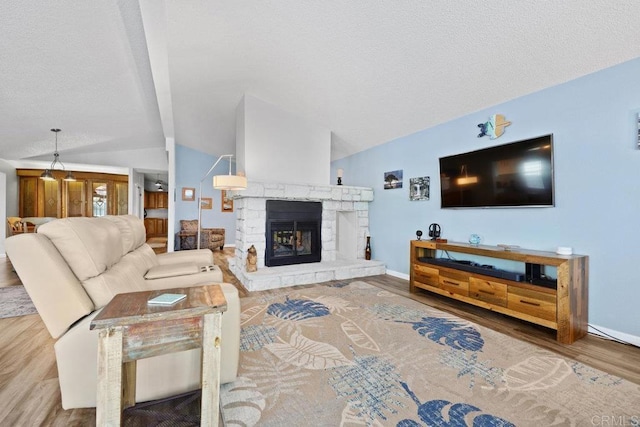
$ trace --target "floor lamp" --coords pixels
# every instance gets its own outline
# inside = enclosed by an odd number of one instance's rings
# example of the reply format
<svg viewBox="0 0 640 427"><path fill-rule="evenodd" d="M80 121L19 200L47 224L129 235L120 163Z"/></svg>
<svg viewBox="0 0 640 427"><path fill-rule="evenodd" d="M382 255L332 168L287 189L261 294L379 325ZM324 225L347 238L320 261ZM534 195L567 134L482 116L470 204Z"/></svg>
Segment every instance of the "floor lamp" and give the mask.
<svg viewBox="0 0 640 427"><path fill-rule="evenodd" d="M202 183L224 157L229 159L229 171L228 175L213 175L213 188L221 190L243 190L247 188L247 177L240 175L232 175L231 168L231 159L235 156L231 154L224 155L221 155L199 182L198 211L198 222L197 245L197 249L200 249L201 243L201 227L202 201Z"/></svg>

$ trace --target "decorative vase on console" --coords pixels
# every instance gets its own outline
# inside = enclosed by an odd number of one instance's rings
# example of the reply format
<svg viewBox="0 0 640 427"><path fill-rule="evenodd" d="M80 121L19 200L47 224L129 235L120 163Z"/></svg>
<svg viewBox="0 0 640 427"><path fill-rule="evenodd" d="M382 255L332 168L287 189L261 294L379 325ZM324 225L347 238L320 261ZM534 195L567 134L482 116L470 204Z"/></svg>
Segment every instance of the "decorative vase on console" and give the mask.
<svg viewBox="0 0 640 427"><path fill-rule="evenodd" d="M365 255L365 259L367 260L371 260L371 251L370 236L366 236L366 242Z"/></svg>

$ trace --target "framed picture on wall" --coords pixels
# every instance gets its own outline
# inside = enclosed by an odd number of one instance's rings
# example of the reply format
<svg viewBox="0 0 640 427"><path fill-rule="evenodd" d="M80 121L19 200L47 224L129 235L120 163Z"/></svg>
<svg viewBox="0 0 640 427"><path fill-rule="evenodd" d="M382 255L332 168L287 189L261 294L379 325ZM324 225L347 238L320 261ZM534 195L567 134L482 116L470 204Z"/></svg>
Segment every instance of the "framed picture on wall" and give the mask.
<svg viewBox="0 0 640 427"><path fill-rule="evenodd" d="M384 190L391 189L399 189L403 187L403 170L394 170L396 171L384 172Z"/></svg>
<svg viewBox="0 0 640 427"><path fill-rule="evenodd" d="M201 207L203 210L206 209L212 209L212 198L201 198Z"/></svg>
<svg viewBox="0 0 640 427"><path fill-rule="evenodd" d="M221 190L221 211L224 212L233 212L234 207L233 203L233 199L229 198L226 190Z"/></svg>
<svg viewBox="0 0 640 427"><path fill-rule="evenodd" d="M420 177L416 178L409 178L410 186L409 197L410 201L429 200L430 194L430 177Z"/></svg>
<svg viewBox="0 0 640 427"><path fill-rule="evenodd" d="M182 200L185 201L195 201L195 188L183 187L182 190Z"/></svg>

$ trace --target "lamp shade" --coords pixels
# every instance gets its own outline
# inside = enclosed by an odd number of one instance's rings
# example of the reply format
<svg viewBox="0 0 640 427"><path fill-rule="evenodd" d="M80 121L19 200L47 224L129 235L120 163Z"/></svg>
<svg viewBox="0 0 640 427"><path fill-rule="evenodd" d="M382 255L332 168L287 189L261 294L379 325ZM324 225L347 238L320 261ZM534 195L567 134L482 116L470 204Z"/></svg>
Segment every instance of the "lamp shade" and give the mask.
<svg viewBox="0 0 640 427"><path fill-rule="evenodd" d="M245 176L235 175L214 175L213 178L213 186L215 189L232 190L243 190L247 188L247 179Z"/></svg>
<svg viewBox="0 0 640 427"><path fill-rule="evenodd" d="M45 169L45 171L41 174L40 179L47 181L54 181L55 179L50 169Z"/></svg>

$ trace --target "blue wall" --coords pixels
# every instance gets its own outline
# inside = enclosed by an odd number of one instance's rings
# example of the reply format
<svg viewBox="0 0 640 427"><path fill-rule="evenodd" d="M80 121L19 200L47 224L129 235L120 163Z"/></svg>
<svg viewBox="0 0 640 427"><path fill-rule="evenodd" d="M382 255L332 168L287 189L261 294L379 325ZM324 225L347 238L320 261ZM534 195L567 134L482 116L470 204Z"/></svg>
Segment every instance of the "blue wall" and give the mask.
<svg viewBox="0 0 640 427"><path fill-rule="evenodd" d="M180 226L178 222L182 219L198 219L197 193L199 188L200 181L219 156L214 156L180 145L176 144L175 154L176 170L176 189L175 230L179 232ZM226 174L229 169L229 162L224 158L202 183L203 197L211 197L213 202L213 208L209 210L202 210L202 227L225 228L225 245L235 245L236 213L221 212L221 191L213 189L212 182L213 175ZM182 187L196 188L196 201L181 201Z"/></svg>
<svg viewBox="0 0 640 427"><path fill-rule="evenodd" d="M531 249L554 251L557 246L572 246L575 252L590 256L589 281L589 323L640 337L640 227L636 224L640 219L640 150L636 149L637 134L636 115L640 110L640 58L605 70L495 106L387 143L332 163L332 176L336 176L336 168L344 168L344 185L368 186L375 188L375 196L370 208L370 227L374 258L385 261L388 269L409 274L409 240L415 238L416 229L426 231L430 222L442 225L444 239L466 242L471 233L482 235L484 244L512 244ZM555 208L479 209L450 210L440 208L439 157L520 140L550 133L554 134ZM477 125L497 113L504 114L512 124L498 140L477 137ZM408 201L409 177L431 176L431 196L429 201ZM404 170L404 189L383 190L383 172L397 170Z"/></svg>

